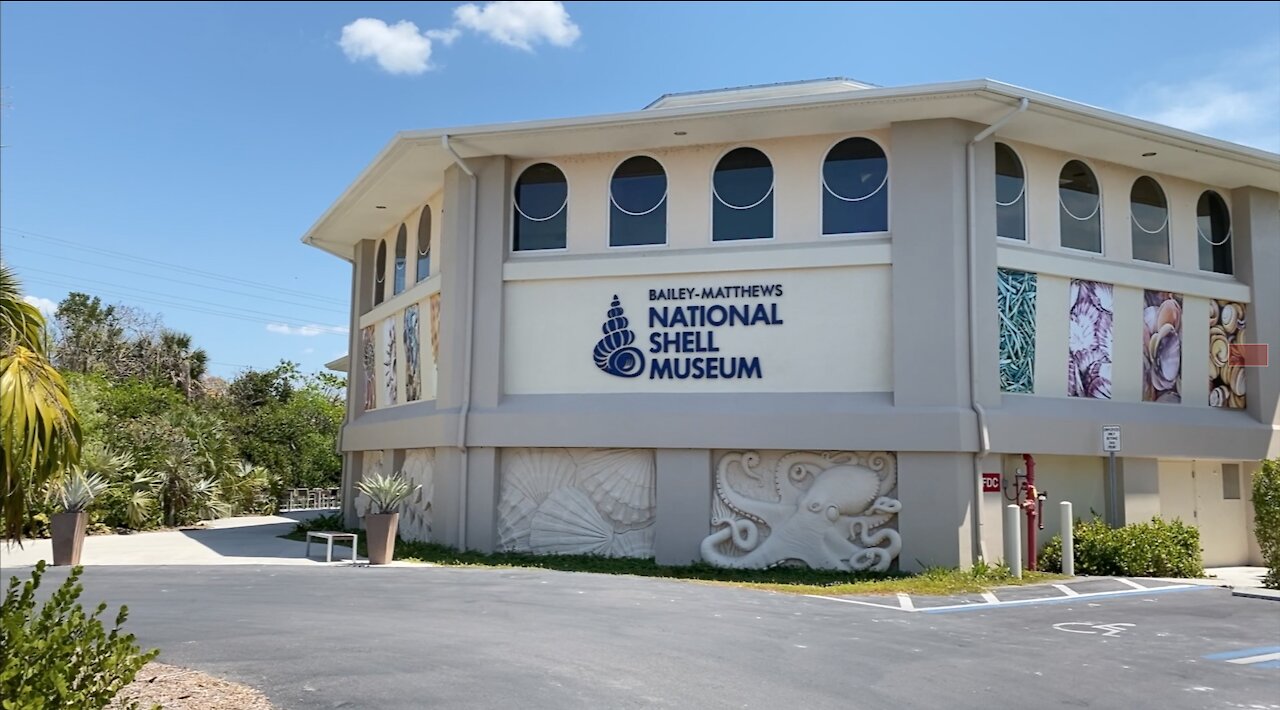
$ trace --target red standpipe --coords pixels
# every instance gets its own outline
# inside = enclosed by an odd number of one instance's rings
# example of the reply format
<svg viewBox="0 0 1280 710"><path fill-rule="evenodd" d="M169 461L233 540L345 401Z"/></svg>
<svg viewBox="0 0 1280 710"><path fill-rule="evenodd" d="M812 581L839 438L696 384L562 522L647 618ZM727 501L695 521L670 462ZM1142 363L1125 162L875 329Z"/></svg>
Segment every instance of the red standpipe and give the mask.
<svg viewBox="0 0 1280 710"><path fill-rule="evenodd" d="M1038 510L1039 505L1037 492L1035 486L1035 459L1029 454L1023 454L1026 471L1025 483L1026 487L1025 494L1021 503L1027 517L1027 557L1026 570L1035 571L1037 567L1037 549L1036 538Z"/></svg>

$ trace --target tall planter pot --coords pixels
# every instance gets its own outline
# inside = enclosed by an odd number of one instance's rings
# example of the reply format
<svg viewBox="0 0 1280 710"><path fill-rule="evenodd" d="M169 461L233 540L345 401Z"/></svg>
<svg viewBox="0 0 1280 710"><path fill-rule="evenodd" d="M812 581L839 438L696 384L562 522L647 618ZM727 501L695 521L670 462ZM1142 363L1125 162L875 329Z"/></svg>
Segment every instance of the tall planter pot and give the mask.
<svg viewBox="0 0 1280 710"><path fill-rule="evenodd" d="M398 527L399 512L380 514L370 514L365 517L365 529L367 541L368 558L370 563L376 565L389 563L393 559L396 536Z"/></svg>
<svg viewBox="0 0 1280 710"><path fill-rule="evenodd" d="M51 520L51 530L54 565L79 565L84 538L86 534L87 512L79 512L66 512L54 514Z"/></svg>

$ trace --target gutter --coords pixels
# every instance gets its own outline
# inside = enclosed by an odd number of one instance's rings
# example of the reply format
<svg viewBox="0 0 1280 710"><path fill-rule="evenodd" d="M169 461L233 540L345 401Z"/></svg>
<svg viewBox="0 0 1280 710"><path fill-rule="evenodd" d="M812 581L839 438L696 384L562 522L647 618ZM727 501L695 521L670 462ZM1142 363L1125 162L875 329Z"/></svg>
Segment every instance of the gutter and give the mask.
<svg viewBox="0 0 1280 710"><path fill-rule="evenodd" d="M467 266L470 271L464 306L465 333L462 381L462 399L459 411L459 421L455 446L460 452L460 473L458 527L458 550L466 551L467 515L469 472L466 436L471 403L474 320L474 301L476 274L476 225L478 205L476 192L478 188L476 175L450 144L449 135L444 133L441 137L441 146L453 159L455 163L470 179L470 233L467 237Z"/></svg>
<svg viewBox="0 0 1280 710"><path fill-rule="evenodd" d="M968 360L970 403L977 419L979 447L974 457L973 496L973 554L975 560L986 560L982 530L982 474L983 462L991 450L989 429L985 409L978 401L976 394L978 388L976 363L977 357L977 340L975 336L977 319L976 306L977 297L976 288L977 264L974 256L977 244L976 205L976 167L975 146L989 137L1029 106L1029 99L1024 96L1020 100L1018 106L973 137L966 145L967 178L966 183L967 215L967 304L969 328L969 356Z"/></svg>

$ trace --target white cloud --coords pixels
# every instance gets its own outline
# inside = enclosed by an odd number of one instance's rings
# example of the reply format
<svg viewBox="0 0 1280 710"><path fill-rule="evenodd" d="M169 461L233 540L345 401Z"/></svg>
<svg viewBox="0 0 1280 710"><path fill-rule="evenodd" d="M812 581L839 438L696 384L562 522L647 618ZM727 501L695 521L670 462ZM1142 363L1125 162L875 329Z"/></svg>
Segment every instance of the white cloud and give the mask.
<svg viewBox="0 0 1280 710"><path fill-rule="evenodd" d="M499 1L486 3L481 7L471 3L455 8L454 15L458 25L485 35L498 42L527 51L532 51L532 46L542 40L558 47L570 47L581 35L580 28L572 22L563 4L557 1Z"/></svg>
<svg viewBox="0 0 1280 710"><path fill-rule="evenodd" d="M50 299L31 295L23 296L23 301L33 306L44 315L48 318L52 318L56 312L58 304Z"/></svg>
<svg viewBox="0 0 1280 710"><path fill-rule="evenodd" d="M310 324L299 326L295 326L279 323L271 323L266 325L266 330L272 333L284 335L311 337L320 335L339 334L344 334L348 332L347 328L315 324Z"/></svg>
<svg viewBox="0 0 1280 710"><path fill-rule="evenodd" d="M372 58L386 71L392 74L420 74L431 68L432 38L434 32L446 45L452 41L452 37L445 38L447 33L433 31L423 34L413 22L402 21L390 26L380 19L361 18L343 27L339 44L351 62Z"/></svg>
<svg viewBox="0 0 1280 710"><path fill-rule="evenodd" d="M444 46L451 46L454 41L461 35L461 29L453 28L442 30L428 30L423 33L424 36L432 40L441 42Z"/></svg>
<svg viewBox="0 0 1280 710"><path fill-rule="evenodd" d="M1280 116L1280 85L1275 82L1275 68L1280 65L1280 40L1248 50L1236 50L1219 55L1215 61L1201 62L1202 70L1175 81L1150 83L1140 88L1128 105L1129 112L1160 123L1280 153L1280 124L1275 117Z"/></svg>
<svg viewBox="0 0 1280 710"><path fill-rule="evenodd" d="M315 353L315 348L309 347L302 350L303 354L311 354Z"/></svg>

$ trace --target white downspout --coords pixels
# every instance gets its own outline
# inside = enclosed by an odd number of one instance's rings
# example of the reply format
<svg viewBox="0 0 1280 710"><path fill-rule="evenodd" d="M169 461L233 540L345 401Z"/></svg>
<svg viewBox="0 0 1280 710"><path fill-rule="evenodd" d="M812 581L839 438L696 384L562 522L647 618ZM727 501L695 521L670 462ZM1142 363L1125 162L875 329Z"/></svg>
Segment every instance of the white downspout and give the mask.
<svg viewBox="0 0 1280 710"><path fill-rule="evenodd" d="M478 188L476 175L450 145L449 135L441 135L441 145L459 167L470 179L470 233L466 239L468 254L467 264L470 271L464 306L465 333L462 378L462 399L459 411L459 421L456 446L460 453L461 477L459 491L458 534L458 549L464 552L467 548L466 542L468 475L468 451L466 443L466 436L471 400L471 383L474 323L473 313L476 275L476 225L478 206L476 193Z"/></svg>
<svg viewBox="0 0 1280 710"><path fill-rule="evenodd" d="M973 137L966 145L967 178L966 185L967 207L968 322L969 326L969 375L971 407L976 415L978 428L979 448L974 458L973 495L973 553L976 559L985 561L986 555L982 531L982 487L983 461L990 452L990 438L985 409L977 400L976 392L978 387L976 366L978 345L975 335L978 318L976 311L977 289L977 265L974 256L977 247L976 202L976 169L975 146L993 134L1018 114L1026 110L1029 105L1029 99L1023 97L1017 107Z"/></svg>

